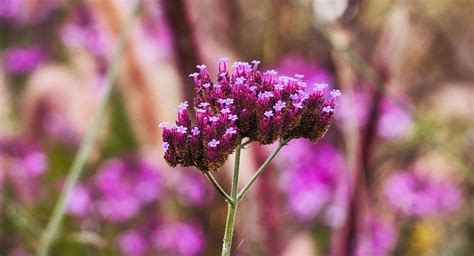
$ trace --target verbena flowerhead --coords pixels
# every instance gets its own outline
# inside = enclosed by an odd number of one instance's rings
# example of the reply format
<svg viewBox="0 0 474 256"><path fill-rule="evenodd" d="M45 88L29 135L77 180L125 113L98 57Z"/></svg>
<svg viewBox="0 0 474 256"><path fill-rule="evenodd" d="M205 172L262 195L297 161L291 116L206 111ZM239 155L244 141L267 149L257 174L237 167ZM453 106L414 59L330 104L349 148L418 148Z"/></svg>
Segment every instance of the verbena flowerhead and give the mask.
<svg viewBox="0 0 474 256"><path fill-rule="evenodd" d="M307 138L314 142L321 138L326 132L333 118L333 113L336 106L336 98L341 95L340 91L334 90L330 92L329 99L325 98L325 86L318 84L313 92L306 92L307 84L301 80L303 76L298 74L293 77L283 76L277 76L278 72L274 70L262 72L258 70L259 61L253 61L252 65L246 62L236 62L231 65L233 73L228 68L225 57L219 60L217 80L212 81L205 65L198 65L199 72L191 74L195 87L194 107L196 111L194 118L190 117L187 108L189 103L183 102L177 109L178 119L173 127L159 126L163 128L163 148L165 152L165 160L172 166L194 166L203 171L216 170L220 168L228 157L244 138L264 144L270 144L278 140L284 140L296 138Z"/></svg>

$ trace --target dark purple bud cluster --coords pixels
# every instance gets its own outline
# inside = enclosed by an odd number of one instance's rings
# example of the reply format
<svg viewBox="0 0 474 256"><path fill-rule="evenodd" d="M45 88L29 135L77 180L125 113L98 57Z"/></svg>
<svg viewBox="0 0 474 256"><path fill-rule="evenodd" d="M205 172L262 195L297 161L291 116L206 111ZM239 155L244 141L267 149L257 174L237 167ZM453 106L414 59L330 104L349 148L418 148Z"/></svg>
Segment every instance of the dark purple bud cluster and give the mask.
<svg viewBox="0 0 474 256"><path fill-rule="evenodd" d="M287 76L277 76L277 71L271 70L262 73L257 68L260 61L252 61L252 65L246 62L236 62L232 64L233 74L230 74L226 62L227 58L221 58L219 62L217 81L212 82L205 65L198 65L199 72L190 75L194 80L196 96L193 102L196 114L194 124L187 112L188 102L181 103L177 110L178 114L178 121L169 129L166 122L159 124L163 129L163 148L165 152L165 160L173 167L179 164L183 166L194 166L203 171L216 170L220 168L240 142L244 138L264 144L270 144L279 139L305 138L316 141L324 135L332 120L337 98L341 95L340 90L332 90L330 99L326 101L324 95L327 84L315 84L313 90L308 90L306 83L302 81L303 75Z"/></svg>

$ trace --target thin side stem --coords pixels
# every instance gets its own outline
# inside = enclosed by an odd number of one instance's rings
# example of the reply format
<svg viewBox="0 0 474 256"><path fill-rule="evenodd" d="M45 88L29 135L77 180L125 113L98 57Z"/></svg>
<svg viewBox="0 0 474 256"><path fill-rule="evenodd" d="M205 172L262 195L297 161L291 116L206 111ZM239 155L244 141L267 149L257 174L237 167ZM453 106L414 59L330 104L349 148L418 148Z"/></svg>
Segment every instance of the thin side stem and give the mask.
<svg viewBox="0 0 474 256"><path fill-rule="evenodd" d="M230 197L220 185L213 175L212 175L210 171L206 171L205 174L214 186L219 193L223 196L228 203L234 203L233 199Z"/></svg>
<svg viewBox="0 0 474 256"><path fill-rule="evenodd" d="M126 40L128 36L130 29L137 12L140 1L136 1L129 14L125 25L120 34L117 46L107 73L104 94L102 98L98 109L94 117L92 124L81 143L67 177L66 178L63 191L60 195L48 224L40 239L37 255L40 256L45 256L49 254L49 250L57 234L63 219L68 200L81 174L84 165L91 150L99 129L100 128L105 115L106 107L110 97L112 87L117 75L119 62L126 44Z"/></svg>
<svg viewBox="0 0 474 256"><path fill-rule="evenodd" d="M277 148L275 150L266 160L260 167L248 182L239 193L237 197L237 201L235 202L239 202L245 196L246 192L247 192L258 177L265 169L276 156L286 143L290 140L288 139L281 141Z"/></svg>
<svg viewBox="0 0 474 256"><path fill-rule="evenodd" d="M253 142L252 140L248 139L248 140L241 144L241 148L243 148L247 145Z"/></svg>
<svg viewBox="0 0 474 256"><path fill-rule="evenodd" d="M228 203L228 212L227 217L224 237L223 241L222 256L230 256L231 249L232 245L232 240L235 221L235 217L238 203L237 199L238 189L239 170L240 162L240 156L242 145L239 145L236 150L235 160L234 167L232 182L231 193L232 203Z"/></svg>

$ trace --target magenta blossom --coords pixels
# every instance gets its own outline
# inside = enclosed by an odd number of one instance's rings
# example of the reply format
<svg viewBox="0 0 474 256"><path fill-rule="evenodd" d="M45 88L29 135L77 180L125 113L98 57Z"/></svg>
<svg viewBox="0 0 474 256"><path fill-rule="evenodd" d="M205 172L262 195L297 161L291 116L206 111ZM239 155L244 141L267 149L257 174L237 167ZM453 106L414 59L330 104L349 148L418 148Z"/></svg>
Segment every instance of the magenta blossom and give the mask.
<svg viewBox="0 0 474 256"><path fill-rule="evenodd" d="M381 218L377 216L371 216L371 218L367 218L363 225L363 229L360 234L357 238L357 246L355 252L355 256L375 255L379 256L390 255L391 252L396 244L397 236L397 231L395 227L392 223Z"/></svg>
<svg viewBox="0 0 474 256"><path fill-rule="evenodd" d="M321 84L325 84L330 87L332 85L333 79L331 75L327 70L308 60L301 57L295 56L287 56L282 59L278 65L278 69L284 74L298 74L294 75L304 79L308 84L307 88L309 89L313 87L311 86L316 83Z"/></svg>
<svg viewBox="0 0 474 256"><path fill-rule="evenodd" d="M409 112L403 108L393 100L387 97L383 97L381 104L381 109L378 122L377 130L377 134L383 138L388 139L393 139L402 138L409 135L413 128L413 119ZM352 97L345 97L341 99L340 104L341 111L338 111L334 118L339 121L345 121L343 125L346 126L348 125L354 128L359 128L363 127L367 124L369 116L370 98L366 92L362 91L354 91Z"/></svg>
<svg viewBox="0 0 474 256"><path fill-rule="evenodd" d="M177 223L163 226L156 229L152 236L153 241L155 248L159 251L164 253L164 255L180 255L185 256L200 255L204 251L205 247L205 240L204 234L201 228L193 224L187 223Z"/></svg>
<svg viewBox="0 0 474 256"><path fill-rule="evenodd" d="M51 17L53 13L63 6L63 0L45 0L41 1L21 0L1 0L0 9L0 23L4 20L14 23L14 25L34 25L47 19Z"/></svg>
<svg viewBox="0 0 474 256"><path fill-rule="evenodd" d="M382 103L381 107L382 109L382 114L380 117L378 124L378 133L381 137L389 139L395 139L403 137L407 135L412 131L413 125L413 121L411 115L405 110L399 106L389 99L385 99Z"/></svg>
<svg viewBox="0 0 474 256"><path fill-rule="evenodd" d="M3 0L1 5L0 6L0 20L4 19L7 20L13 19L18 15L20 8L21 1L17 0Z"/></svg>
<svg viewBox="0 0 474 256"><path fill-rule="evenodd" d="M46 54L44 50L37 46L31 46L27 47L15 47L9 48L5 50L4 55L3 62L7 72L14 74L24 74L30 72L34 70L42 64L46 59Z"/></svg>
<svg viewBox="0 0 474 256"><path fill-rule="evenodd" d="M189 170L182 170L178 183L179 185L175 187L178 199L182 204L186 206L197 207L203 206L209 203L212 199L214 195L210 189L207 179L203 176L193 172L189 172Z"/></svg>
<svg viewBox="0 0 474 256"><path fill-rule="evenodd" d="M93 209L92 204L93 206L90 190L87 186L80 184L75 186L73 191L69 198L68 205L66 210L68 214L78 217L85 217L90 215Z"/></svg>
<svg viewBox="0 0 474 256"><path fill-rule="evenodd" d="M341 153L332 145L325 143L320 143L315 145L303 140L291 141L288 146L288 150L284 151L284 164L281 165L285 170L281 179L282 188L287 194L288 205L289 209L296 217L302 221L311 221L319 214L324 211L325 215L324 220L331 226L338 226L342 224L345 218L346 210L349 194L348 171Z"/></svg>
<svg viewBox="0 0 474 256"><path fill-rule="evenodd" d="M38 198L39 186L39 180L47 168L47 158L40 148L37 144L25 138L18 137L0 138L0 168L5 176L0 179L1 183L5 177L7 182L10 182L21 200L28 202L32 202L33 200ZM0 183L0 187L4 185Z"/></svg>
<svg viewBox="0 0 474 256"><path fill-rule="evenodd" d="M119 245L122 255L127 256L138 256L145 255L145 253L147 249L147 241L144 235L138 231L133 230L131 231L127 231L126 233L122 234L119 240Z"/></svg>
<svg viewBox="0 0 474 256"><path fill-rule="evenodd" d="M161 186L159 182L159 177L158 172L153 166L146 162L137 158L129 157L128 158L108 160L100 169L94 178L94 182L100 195L97 201L99 213L105 218L112 221L124 221L129 219L138 213L141 207L157 199L161 193Z"/></svg>
<svg viewBox="0 0 474 256"><path fill-rule="evenodd" d="M90 10L83 6L77 6L74 10L69 21L62 27L60 34L61 34L61 38L65 45L73 49L80 50L84 50L89 52L94 56L103 58L108 56L110 52L110 46L111 40L104 29L100 27L98 22L94 18Z"/></svg>
<svg viewBox="0 0 474 256"><path fill-rule="evenodd" d="M388 178L385 184L385 194L390 204L398 209L403 213L409 216L422 217L431 216L455 210L460 206L461 200L461 193L457 187L447 180L442 180L436 179L430 176L422 176L414 172L404 171L395 173Z"/></svg>

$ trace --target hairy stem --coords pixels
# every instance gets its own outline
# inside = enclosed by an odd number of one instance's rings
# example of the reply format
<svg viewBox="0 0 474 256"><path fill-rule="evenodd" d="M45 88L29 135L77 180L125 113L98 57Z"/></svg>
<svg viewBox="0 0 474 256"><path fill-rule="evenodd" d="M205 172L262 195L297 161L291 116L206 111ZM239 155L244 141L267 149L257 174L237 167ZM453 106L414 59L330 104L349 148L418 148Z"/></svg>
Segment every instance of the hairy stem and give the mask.
<svg viewBox="0 0 474 256"><path fill-rule="evenodd" d="M228 211L225 229L225 232L223 241L222 256L229 256L231 251L233 233L235 221L235 217L238 203L237 198L238 188L239 170L240 160L240 156L242 145L239 145L236 150L234 168L232 181L231 194L232 201L228 203Z"/></svg>
<svg viewBox="0 0 474 256"><path fill-rule="evenodd" d="M275 150L266 160L260 167L248 182L239 193L236 200L237 200L236 203L242 199L255 181L258 177L265 169L276 156L282 148L282 147L286 145L289 140L290 139L281 140L278 146Z"/></svg>
<svg viewBox="0 0 474 256"><path fill-rule="evenodd" d="M84 165L91 150L99 129L100 128L105 115L106 107L110 97L112 87L117 75L120 58L124 50L128 33L136 15L140 1L136 1L129 14L125 25L120 33L119 40L106 76L105 90L98 109L94 117L91 125L80 145L79 149L75 157L69 172L66 178L63 191L60 195L47 226L40 239L37 255L42 256L48 255L49 250L59 229L64 216L68 200L81 174Z"/></svg>

